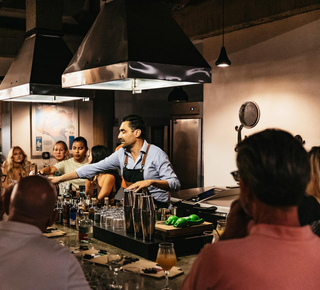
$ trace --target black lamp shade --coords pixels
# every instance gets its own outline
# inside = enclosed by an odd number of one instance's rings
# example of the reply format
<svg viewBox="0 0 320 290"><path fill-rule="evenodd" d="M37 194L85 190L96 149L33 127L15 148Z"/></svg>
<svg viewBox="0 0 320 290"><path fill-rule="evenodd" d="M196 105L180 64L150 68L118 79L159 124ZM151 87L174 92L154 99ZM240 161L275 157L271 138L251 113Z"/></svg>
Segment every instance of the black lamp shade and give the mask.
<svg viewBox="0 0 320 290"><path fill-rule="evenodd" d="M170 102L181 102L188 101L188 94L184 91L182 87L174 87L172 91L169 93L168 100Z"/></svg>
<svg viewBox="0 0 320 290"><path fill-rule="evenodd" d="M231 65L231 61L229 59L227 55L226 50L224 46L222 46L220 53L220 54L217 61L215 63L216 66L221 67L226 67Z"/></svg>

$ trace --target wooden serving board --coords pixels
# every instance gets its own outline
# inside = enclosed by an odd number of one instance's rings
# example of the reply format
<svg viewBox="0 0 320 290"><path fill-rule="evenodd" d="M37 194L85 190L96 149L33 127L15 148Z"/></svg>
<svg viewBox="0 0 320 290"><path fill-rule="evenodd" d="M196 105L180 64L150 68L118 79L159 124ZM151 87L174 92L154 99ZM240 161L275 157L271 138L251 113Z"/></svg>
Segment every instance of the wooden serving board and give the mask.
<svg viewBox="0 0 320 290"><path fill-rule="evenodd" d="M155 226L155 230L156 234L158 234L162 235L167 238L170 238L182 236L189 236L199 234L203 235L201 234L205 231L208 231L213 230L213 224L209 222L206 222L206 221L199 225L190 226L184 227L175 227L172 225L165 225L165 221L157 221Z"/></svg>
<svg viewBox="0 0 320 290"><path fill-rule="evenodd" d="M135 267L139 268L141 276L142 275L148 276L156 278L161 278L165 276L164 272L160 266L158 266L156 262L153 262L148 260L140 259L141 260L135 262L124 265L123 268L134 267ZM88 249L90 250L80 251L84 254L88 254L93 256L94 258L89 259L85 259L86 261L97 264L105 266L107 266L108 261L107 258L107 254L101 254L97 253L100 251L93 249ZM169 274L169 278L174 278L183 274L184 273L181 269L177 267L173 267L170 271ZM142 270L148 268L155 268L157 271L157 274L145 273ZM73 247L75 248L70 248L75 255L79 252L79 248Z"/></svg>
<svg viewBox="0 0 320 290"><path fill-rule="evenodd" d="M47 233L43 233L43 235L49 238L64 236L66 233L66 232L59 230L54 230L54 231Z"/></svg>

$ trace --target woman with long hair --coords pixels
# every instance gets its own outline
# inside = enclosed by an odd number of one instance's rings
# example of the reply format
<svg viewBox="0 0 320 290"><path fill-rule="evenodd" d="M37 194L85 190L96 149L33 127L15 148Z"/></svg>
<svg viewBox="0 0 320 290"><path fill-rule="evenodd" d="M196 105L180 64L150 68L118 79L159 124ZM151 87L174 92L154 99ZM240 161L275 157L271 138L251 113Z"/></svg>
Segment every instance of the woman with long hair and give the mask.
<svg viewBox="0 0 320 290"><path fill-rule="evenodd" d="M112 204L114 203L114 198L121 185L121 177L115 169L114 171L107 171L96 175L91 179L86 181L86 193L91 196L97 198L102 205L104 202L104 197L109 197L109 203ZM89 164L98 162L104 159L109 156L111 152L103 145L98 145L92 147L89 158ZM94 189L97 189L97 196L94 196Z"/></svg>
<svg viewBox="0 0 320 290"><path fill-rule="evenodd" d="M3 164L2 169L4 175L6 175L6 178L2 185L2 187L7 188L19 181L22 177L28 176L30 172L30 167L25 167L27 166L31 164L31 163L28 159L26 154L22 148L18 146L13 146L10 150L6 160Z"/></svg>

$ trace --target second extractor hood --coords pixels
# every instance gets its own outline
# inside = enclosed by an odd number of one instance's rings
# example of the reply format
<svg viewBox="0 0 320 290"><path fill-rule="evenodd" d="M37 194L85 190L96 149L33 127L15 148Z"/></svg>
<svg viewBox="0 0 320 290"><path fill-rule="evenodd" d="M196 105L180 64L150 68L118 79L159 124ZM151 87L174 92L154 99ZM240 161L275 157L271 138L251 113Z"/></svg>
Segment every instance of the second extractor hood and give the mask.
<svg viewBox="0 0 320 290"><path fill-rule="evenodd" d="M143 90L211 82L211 68L187 36L175 21L165 6L157 1L133 0L113 0L104 4L97 18L69 64L62 75L62 88L75 88L109 90L126 90L134 93Z"/></svg>

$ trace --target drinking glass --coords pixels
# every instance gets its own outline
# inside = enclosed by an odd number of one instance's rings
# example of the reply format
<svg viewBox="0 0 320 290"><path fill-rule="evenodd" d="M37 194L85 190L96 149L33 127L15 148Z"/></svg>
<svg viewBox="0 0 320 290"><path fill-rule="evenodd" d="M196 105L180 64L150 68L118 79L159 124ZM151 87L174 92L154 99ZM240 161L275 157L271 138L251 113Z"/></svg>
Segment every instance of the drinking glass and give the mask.
<svg viewBox="0 0 320 290"><path fill-rule="evenodd" d="M168 285L169 275L169 270L174 266L175 266L177 261L173 243L165 242L159 244L159 248L156 260L157 264L161 266L165 273L165 287L161 290L171 290Z"/></svg>
<svg viewBox="0 0 320 290"><path fill-rule="evenodd" d="M110 253L107 254L107 259L109 267L113 272L114 275L118 275L118 273L121 269L121 267L124 261L124 258L122 254Z"/></svg>
<svg viewBox="0 0 320 290"><path fill-rule="evenodd" d="M226 220L224 219L219 219L218 221L217 219L217 224L216 231L219 237L221 237L221 236L223 233L225 229L226 225Z"/></svg>
<svg viewBox="0 0 320 290"><path fill-rule="evenodd" d="M124 280L123 278L124 284L123 282L124 290L136 290L141 289L141 283L140 270L138 267L134 267L130 266L129 267L125 267L123 270Z"/></svg>

